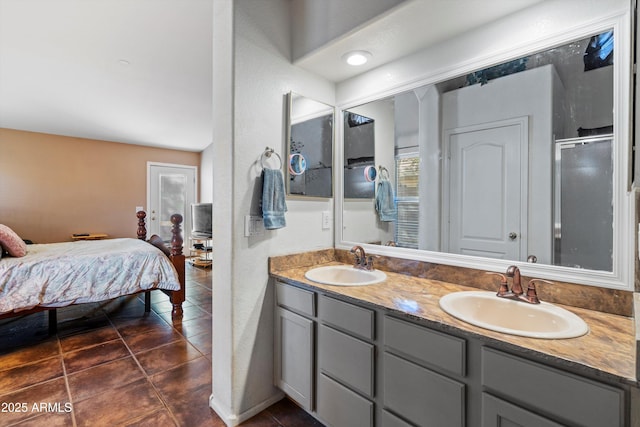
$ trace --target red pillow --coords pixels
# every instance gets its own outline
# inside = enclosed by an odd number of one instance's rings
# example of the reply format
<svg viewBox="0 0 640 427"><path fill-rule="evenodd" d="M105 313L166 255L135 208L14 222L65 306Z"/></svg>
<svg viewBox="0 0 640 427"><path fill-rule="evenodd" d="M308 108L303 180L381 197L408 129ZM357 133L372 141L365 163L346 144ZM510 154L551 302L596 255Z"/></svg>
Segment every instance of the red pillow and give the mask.
<svg viewBox="0 0 640 427"><path fill-rule="evenodd" d="M27 252L27 248L25 242L12 230L8 227L0 223L0 246L9 253L10 256L19 257L25 256Z"/></svg>

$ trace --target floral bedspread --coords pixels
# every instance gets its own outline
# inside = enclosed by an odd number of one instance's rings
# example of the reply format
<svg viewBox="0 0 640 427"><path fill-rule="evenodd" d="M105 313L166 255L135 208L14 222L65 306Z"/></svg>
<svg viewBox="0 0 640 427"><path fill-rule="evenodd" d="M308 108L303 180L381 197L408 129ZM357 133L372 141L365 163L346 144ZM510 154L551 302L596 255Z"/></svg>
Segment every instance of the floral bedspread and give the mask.
<svg viewBox="0 0 640 427"><path fill-rule="evenodd" d="M60 307L72 304L103 301L145 290L155 289L178 290L180 286L176 271L169 259L157 248L143 241L135 239L117 239L29 245L27 256L18 258L4 257L0 258L0 313L18 311L32 308L38 305L49 307Z"/></svg>

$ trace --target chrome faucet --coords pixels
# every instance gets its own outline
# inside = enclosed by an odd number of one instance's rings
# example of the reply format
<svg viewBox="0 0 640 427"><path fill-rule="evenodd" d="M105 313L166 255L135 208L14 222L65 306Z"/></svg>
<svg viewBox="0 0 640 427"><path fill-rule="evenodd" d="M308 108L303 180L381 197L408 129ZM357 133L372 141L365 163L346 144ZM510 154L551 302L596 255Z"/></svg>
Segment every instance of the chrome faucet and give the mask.
<svg viewBox="0 0 640 427"><path fill-rule="evenodd" d="M523 290L521 284L521 276L519 268L514 265L512 265L507 268L506 275L507 277L512 278L511 292L517 296L523 295Z"/></svg>
<svg viewBox="0 0 640 427"><path fill-rule="evenodd" d="M553 284L553 282L541 279L531 279L528 283L527 290L525 296L521 283L521 276L519 268L514 265L510 265L505 274L490 272L486 273L501 277L501 281L497 296L503 298L507 298L534 304L539 304L540 301L537 295L536 287L536 283L540 282L549 284ZM512 278L512 282L511 289L509 289L508 280L507 278Z"/></svg>
<svg viewBox="0 0 640 427"><path fill-rule="evenodd" d="M358 245L351 248L350 252L354 254L355 258L354 268L366 270L373 270L373 256L367 256L363 247Z"/></svg>

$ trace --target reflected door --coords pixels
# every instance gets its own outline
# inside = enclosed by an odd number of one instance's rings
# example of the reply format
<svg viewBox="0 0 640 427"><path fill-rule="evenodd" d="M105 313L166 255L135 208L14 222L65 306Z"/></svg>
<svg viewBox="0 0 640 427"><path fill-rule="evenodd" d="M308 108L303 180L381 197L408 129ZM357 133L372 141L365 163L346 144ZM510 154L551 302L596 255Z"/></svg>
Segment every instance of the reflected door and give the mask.
<svg viewBox="0 0 640 427"><path fill-rule="evenodd" d="M183 235L186 240L192 228L190 207L196 200L196 167L190 166L155 164L149 163L148 168L148 204L147 221L148 235L158 234L166 243L170 241L172 236L171 231L172 225L169 217L175 213L181 214L184 219L182 227Z"/></svg>
<svg viewBox="0 0 640 427"><path fill-rule="evenodd" d="M445 179L445 211L443 217L447 223L443 228L447 233L443 239L444 244L450 246L446 250L452 253L515 260L520 259L521 247L527 243L523 239L521 227L522 200L527 200L521 185L521 151L526 145L526 132L522 131L523 122L512 122L451 131L446 134L448 168L449 172Z"/></svg>

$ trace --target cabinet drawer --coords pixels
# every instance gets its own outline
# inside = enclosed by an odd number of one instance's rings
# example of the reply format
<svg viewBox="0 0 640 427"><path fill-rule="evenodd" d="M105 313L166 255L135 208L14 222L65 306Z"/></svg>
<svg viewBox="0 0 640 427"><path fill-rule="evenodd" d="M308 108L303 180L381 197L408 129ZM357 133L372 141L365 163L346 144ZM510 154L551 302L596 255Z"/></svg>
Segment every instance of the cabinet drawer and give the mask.
<svg viewBox="0 0 640 427"><path fill-rule="evenodd" d="M318 416L331 427L369 427L373 426L374 412L374 404L345 387L339 384L322 374L320 374L318 380L317 405Z"/></svg>
<svg viewBox="0 0 640 427"><path fill-rule="evenodd" d="M323 322L352 333L369 340L374 340L374 311L367 309L322 295L320 297L318 315Z"/></svg>
<svg viewBox="0 0 640 427"><path fill-rule="evenodd" d="M465 423L465 385L438 374L411 362L385 352L384 357L383 399L385 407L401 415L409 421L420 426L449 426L462 427Z"/></svg>
<svg viewBox="0 0 640 427"><path fill-rule="evenodd" d="M385 345L425 364L462 376L466 375L466 340L437 332L424 327L387 316L384 317L384 341Z"/></svg>
<svg viewBox="0 0 640 427"><path fill-rule="evenodd" d="M315 293L279 282L276 282L276 300L278 305L279 305L309 316L315 316Z"/></svg>
<svg viewBox="0 0 640 427"><path fill-rule="evenodd" d="M382 427L414 427L409 424L387 411L382 411Z"/></svg>
<svg viewBox="0 0 640 427"><path fill-rule="evenodd" d="M318 362L320 370L324 373L359 392L373 398L374 393L374 346L324 325L320 325L318 329Z"/></svg>
<svg viewBox="0 0 640 427"><path fill-rule="evenodd" d="M541 416L528 411L522 408L499 399L486 393L482 393L482 427L502 427L506 426L543 427L562 427L562 425L549 420Z"/></svg>
<svg viewBox="0 0 640 427"><path fill-rule="evenodd" d="M483 386L496 392L533 411L537 410L566 422L587 427L622 426L624 421L624 394L622 390L511 355L484 347L482 347L482 366L481 373Z"/></svg>

